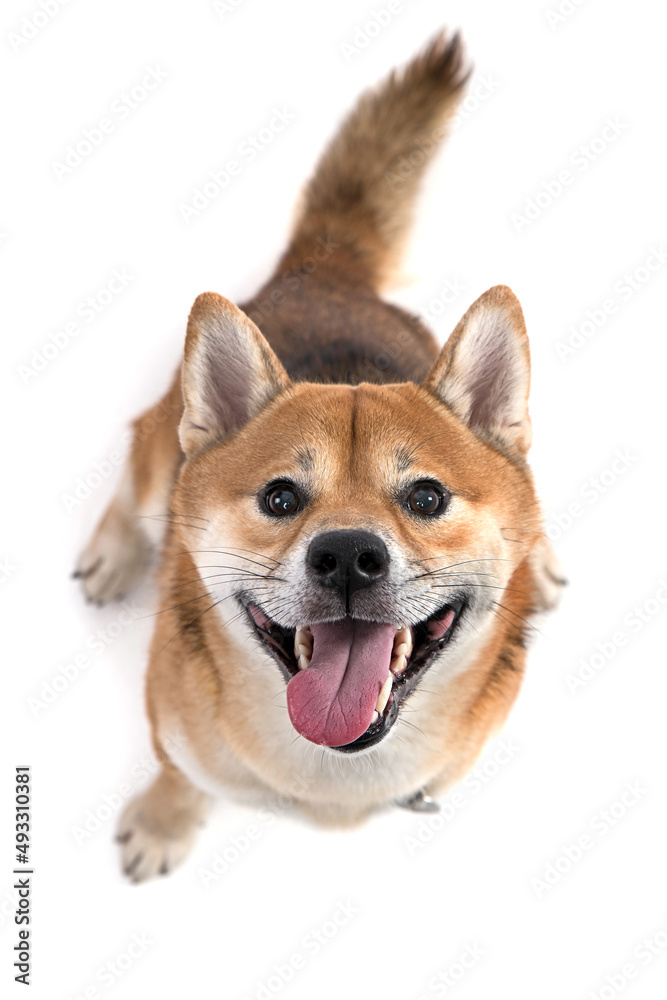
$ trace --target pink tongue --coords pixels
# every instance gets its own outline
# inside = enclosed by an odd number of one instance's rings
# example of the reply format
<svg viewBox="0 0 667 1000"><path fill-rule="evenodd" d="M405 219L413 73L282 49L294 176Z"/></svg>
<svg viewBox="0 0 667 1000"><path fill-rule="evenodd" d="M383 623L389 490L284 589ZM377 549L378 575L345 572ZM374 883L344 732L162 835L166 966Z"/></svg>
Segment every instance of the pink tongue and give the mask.
<svg viewBox="0 0 667 1000"><path fill-rule="evenodd" d="M396 626L369 622L347 617L339 622L315 624L310 627L315 642L310 666L293 677L287 685L287 706L293 726L300 734L313 743L334 747L346 745L357 739L370 725L380 689L388 675Z"/></svg>

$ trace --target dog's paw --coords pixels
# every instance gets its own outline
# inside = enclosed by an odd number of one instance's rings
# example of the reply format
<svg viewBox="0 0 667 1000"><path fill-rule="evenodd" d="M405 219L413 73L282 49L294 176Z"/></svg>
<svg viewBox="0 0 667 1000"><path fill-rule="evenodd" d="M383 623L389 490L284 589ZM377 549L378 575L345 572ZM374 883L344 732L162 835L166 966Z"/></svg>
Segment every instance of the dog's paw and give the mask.
<svg viewBox="0 0 667 1000"><path fill-rule="evenodd" d="M549 611L555 608L558 604L564 587L567 583L559 560L550 543L546 537L542 537L533 550L530 557L535 586L536 610L541 611Z"/></svg>
<svg viewBox="0 0 667 1000"><path fill-rule="evenodd" d="M123 597L143 575L150 560L152 545L136 518L112 504L97 528L79 560L73 576L80 579L86 599L101 604Z"/></svg>
<svg viewBox="0 0 667 1000"><path fill-rule="evenodd" d="M116 838L121 846L121 864L123 872L133 883L140 883L156 876L166 874L183 861L189 852L197 829L201 822L200 814L194 812L190 815L181 815L171 829L166 829L162 822L152 813L149 795L142 795L128 804L120 820Z"/></svg>

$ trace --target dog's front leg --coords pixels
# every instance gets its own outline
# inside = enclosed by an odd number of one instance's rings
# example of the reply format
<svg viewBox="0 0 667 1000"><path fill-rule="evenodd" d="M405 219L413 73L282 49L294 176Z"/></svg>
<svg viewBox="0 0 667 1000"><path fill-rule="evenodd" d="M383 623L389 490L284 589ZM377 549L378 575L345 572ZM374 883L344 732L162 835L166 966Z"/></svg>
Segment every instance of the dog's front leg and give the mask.
<svg viewBox="0 0 667 1000"><path fill-rule="evenodd" d="M132 446L120 487L80 557L74 576L80 579L86 596L91 602L104 603L122 597L142 576L148 565L152 551L161 543L169 516L171 490L183 458L178 439L178 428L182 411L180 372L167 394L155 405L134 422Z"/></svg>
<svg viewBox="0 0 667 1000"><path fill-rule="evenodd" d="M129 803L122 816L118 827L117 838L121 845L123 872L134 882L141 882L160 874L165 874L182 861L189 851L197 829L202 823L208 811L211 798L197 788L170 762L164 762L161 771L148 789Z"/></svg>
<svg viewBox="0 0 667 1000"><path fill-rule="evenodd" d="M533 576L535 611L551 611L558 605L563 588L567 583L559 560L550 542L546 536L541 536L530 555L530 564Z"/></svg>

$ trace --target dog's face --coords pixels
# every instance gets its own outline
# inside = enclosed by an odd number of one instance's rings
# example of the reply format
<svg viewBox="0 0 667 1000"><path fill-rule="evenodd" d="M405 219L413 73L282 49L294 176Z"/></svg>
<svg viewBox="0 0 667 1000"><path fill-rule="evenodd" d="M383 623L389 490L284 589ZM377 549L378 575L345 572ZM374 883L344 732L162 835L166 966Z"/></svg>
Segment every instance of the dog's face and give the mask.
<svg viewBox="0 0 667 1000"><path fill-rule="evenodd" d="M292 384L255 326L225 300L209 295L200 297L191 317L184 371L185 412L180 437L188 457L173 500L180 533L213 600L221 602L229 618L239 612L249 633L270 655L287 682L287 706L294 729L313 743L353 752L378 744L394 726L406 696L416 689L435 658L442 661L475 637L491 614L514 570L528 552L540 528L532 480L522 461L530 436L527 413L528 357L520 310L509 290L494 290L478 301L460 324L422 387L409 383L389 386Z"/></svg>

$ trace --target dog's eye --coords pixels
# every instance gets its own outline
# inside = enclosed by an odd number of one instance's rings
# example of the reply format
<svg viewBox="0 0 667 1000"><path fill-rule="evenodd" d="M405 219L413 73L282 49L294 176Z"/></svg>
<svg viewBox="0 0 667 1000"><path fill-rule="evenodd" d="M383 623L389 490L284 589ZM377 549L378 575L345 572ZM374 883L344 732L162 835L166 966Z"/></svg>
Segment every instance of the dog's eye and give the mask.
<svg viewBox="0 0 667 1000"><path fill-rule="evenodd" d="M422 515L434 515L442 512L446 504L445 496L442 491L431 483L423 482L414 485L408 496L407 503L409 509L415 513Z"/></svg>
<svg viewBox="0 0 667 1000"><path fill-rule="evenodd" d="M292 514L298 510L300 503L299 497L294 488L288 484L279 484L271 488L265 495L265 505L267 510L272 514L276 516L282 516Z"/></svg>

